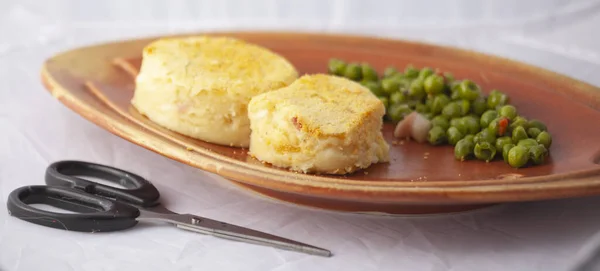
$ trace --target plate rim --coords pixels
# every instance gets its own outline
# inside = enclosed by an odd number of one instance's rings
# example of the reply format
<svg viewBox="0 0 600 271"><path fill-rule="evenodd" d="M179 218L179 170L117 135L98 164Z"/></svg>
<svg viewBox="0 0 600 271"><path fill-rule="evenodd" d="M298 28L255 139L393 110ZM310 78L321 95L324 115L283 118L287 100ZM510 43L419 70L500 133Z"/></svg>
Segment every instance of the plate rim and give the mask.
<svg viewBox="0 0 600 271"><path fill-rule="evenodd" d="M482 195L494 195L500 200L506 197L506 193L517 192L525 193L538 192L548 193L552 190L574 189L573 194L597 194L600 190L600 168L557 174L519 178L514 181L503 179L476 180L449 182L405 182L372 180L368 181L341 179L298 173L256 165L230 158L226 159L218 159L208 154L200 154L200 158L207 161L183 161L175 154L167 154L142 142L149 137L132 130L128 125L109 117L113 127L109 127L107 120L100 121L98 117L106 115L96 108L70 95L69 90L61 85L52 77L49 67L52 61L75 50L83 50L105 46L144 41L158 38L207 34L212 35L256 35L306 37L370 41L381 41L388 43L412 44L414 46L423 46L456 54L466 54L468 58L481 58L493 61L498 61L502 64L527 70L543 77L552 77L556 80L563 80L585 94L595 98L588 106L597 111L600 106L600 88L583 81L539 67L507 58L455 47L401 39L358 35L306 32L250 31L236 31L232 32L198 32L156 36L100 43L72 49L53 56L44 62L41 73L44 86L62 103L88 120L122 138L167 157L235 181L282 191L300 193L307 188L312 188L310 195L319 194L328 196L333 189L344 193L336 193L335 197L345 196L351 199L364 198L371 198L376 194L378 200L398 200L399 196L414 201L414 195L421 199L429 198L450 197L455 200L466 200L470 202L474 200L491 200L487 196L481 199ZM181 144L152 131L147 131L154 136L178 146L189 153ZM221 164L210 167L210 163ZM131 134L137 134L132 139Z"/></svg>

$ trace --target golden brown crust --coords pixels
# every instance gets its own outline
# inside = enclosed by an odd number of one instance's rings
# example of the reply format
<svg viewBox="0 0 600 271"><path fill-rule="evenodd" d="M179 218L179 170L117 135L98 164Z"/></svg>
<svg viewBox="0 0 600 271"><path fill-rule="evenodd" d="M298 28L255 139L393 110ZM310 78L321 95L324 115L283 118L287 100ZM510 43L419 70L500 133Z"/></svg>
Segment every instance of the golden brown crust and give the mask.
<svg viewBox="0 0 600 271"><path fill-rule="evenodd" d="M286 167L293 171L308 173L347 174L375 163L389 161L389 148L382 135L382 119L385 109L383 103L366 88L356 82L340 77L323 74L304 75L288 87L254 97L249 104L249 114L252 129L250 149L250 153L259 160L281 167Z"/></svg>
<svg viewBox="0 0 600 271"><path fill-rule="evenodd" d="M261 107L269 108L282 107L290 107L292 111L302 112L296 116L294 121L300 126L302 131L318 136L342 136L347 132L363 124L364 120L369 118L370 114L383 114L385 110L381 101L366 88L360 84L344 78L325 74L310 74L301 77L290 85L268 95L257 96L253 102L262 103Z"/></svg>
<svg viewBox="0 0 600 271"><path fill-rule="evenodd" d="M136 109L154 122L170 130L198 139L217 144L240 147L247 147L249 143L250 131L246 105L253 96L286 86L294 81L298 74L296 70L286 59L267 49L244 41L228 37L195 36L197 37L159 39L146 46L143 51L143 59L139 73L136 79L136 87L134 96L131 102Z"/></svg>

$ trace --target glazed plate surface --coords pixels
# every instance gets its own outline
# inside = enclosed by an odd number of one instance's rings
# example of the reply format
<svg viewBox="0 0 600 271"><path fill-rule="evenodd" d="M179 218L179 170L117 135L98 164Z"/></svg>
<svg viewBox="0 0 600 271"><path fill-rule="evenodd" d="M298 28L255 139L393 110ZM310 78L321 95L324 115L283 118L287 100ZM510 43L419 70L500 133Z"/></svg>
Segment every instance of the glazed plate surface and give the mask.
<svg viewBox="0 0 600 271"><path fill-rule="evenodd" d="M498 203L586 196L600 194L600 88L539 68L497 57L447 47L404 41L365 37L303 33L243 32L225 33L196 33L201 34L232 36L267 47L290 60L301 73L326 73L328 60L333 57L351 61L369 62L380 72L390 64L402 69L407 63L419 68L427 66L451 73L458 79L468 78L479 84L486 93L493 89L498 89L508 94L521 115L543 121L553 136L549 161L543 165L519 169L512 168L502 161L488 163L481 161L460 162L455 159L452 146L435 146L394 139L392 135L393 124L385 124L384 134L391 148L391 161L345 176L311 175L296 173L268 166L248 156L244 149L216 145L183 136L160 127L138 113L130 104L135 85L134 78L140 65L142 48L157 37L103 44L71 50L48 59L43 65L42 80L47 89L63 104L97 125L131 142L188 165L218 174L235 183L269 197L297 204L339 211L399 214L417 214L462 211Z"/></svg>

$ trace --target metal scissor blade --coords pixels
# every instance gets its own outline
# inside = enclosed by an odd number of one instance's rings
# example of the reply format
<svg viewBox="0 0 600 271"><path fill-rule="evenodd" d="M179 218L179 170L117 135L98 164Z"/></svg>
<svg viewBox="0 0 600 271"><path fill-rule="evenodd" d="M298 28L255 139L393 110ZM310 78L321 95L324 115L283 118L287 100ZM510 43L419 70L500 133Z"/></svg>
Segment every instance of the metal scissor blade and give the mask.
<svg viewBox="0 0 600 271"><path fill-rule="evenodd" d="M320 248L288 239L258 231L210 219L189 214L177 214L167 210L166 212L157 212L154 210L146 210L140 209L141 215L136 219L139 221L161 221L175 224L178 228L210 235L227 239L268 246L315 255L329 257L332 255L330 251L325 249Z"/></svg>
<svg viewBox="0 0 600 271"><path fill-rule="evenodd" d="M329 257L332 255L330 251L325 249L320 248L288 239L281 237L258 231L230 224L188 214L182 214L178 220L177 227L187 230L198 232L232 240L245 242L254 244L270 246L282 249L300 252L315 255Z"/></svg>

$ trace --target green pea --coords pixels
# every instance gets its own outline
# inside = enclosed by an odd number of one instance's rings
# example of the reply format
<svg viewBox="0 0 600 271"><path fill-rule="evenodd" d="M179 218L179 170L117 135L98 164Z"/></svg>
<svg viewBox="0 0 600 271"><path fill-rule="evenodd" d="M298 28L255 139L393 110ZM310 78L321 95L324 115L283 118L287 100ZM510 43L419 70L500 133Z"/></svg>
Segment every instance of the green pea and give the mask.
<svg viewBox="0 0 600 271"><path fill-rule="evenodd" d="M462 118L462 122L466 129L466 134L469 134L474 135L480 131L480 128L479 119L474 116L469 115Z"/></svg>
<svg viewBox="0 0 600 271"><path fill-rule="evenodd" d="M488 129L498 136L498 135L502 136L505 134L501 132L500 126L500 122L506 118L504 117L499 117L495 119L488 125Z"/></svg>
<svg viewBox="0 0 600 271"><path fill-rule="evenodd" d="M539 144L529 148L529 157L533 164L538 165L542 164L544 161L547 155L547 150L543 145Z"/></svg>
<svg viewBox="0 0 600 271"><path fill-rule="evenodd" d="M442 76L433 74L433 75L428 76L424 81L424 85L425 91L426 93L432 95L441 93L444 89L444 79Z"/></svg>
<svg viewBox="0 0 600 271"><path fill-rule="evenodd" d="M450 99L447 95L443 94L437 94L439 95L435 95L433 99L427 99L432 101L431 108L431 112L437 114L441 112L442 112L443 108L450 103Z"/></svg>
<svg viewBox="0 0 600 271"><path fill-rule="evenodd" d="M439 126L446 130L450 127L450 124L447 118L441 115L436 115L431 121L431 125L434 126Z"/></svg>
<svg viewBox="0 0 600 271"><path fill-rule="evenodd" d="M388 118L394 122L397 122L401 120L407 115L411 113L412 111L408 105L406 104L394 104L389 107L388 113L387 111Z"/></svg>
<svg viewBox="0 0 600 271"><path fill-rule="evenodd" d="M541 144L547 149L549 149L552 143L552 138L550 134L546 131L541 131L536 138L536 141L540 144Z"/></svg>
<svg viewBox="0 0 600 271"><path fill-rule="evenodd" d="M499 115L507 118L512 121L517 115L517 111L515 107L511 105L505 105L501 107L499 111Z"/></svg>
<svg viewBox="0 0 600 271"><path fill-rule="evenodd" d="M391 78L386 78L382 80L381 81L381 85L385 93L390 94L391 94L398 91L399 90L400 82L398 79L389 77Z"/></svg>
<svg viewBox="0 0 600 271"><path fill-rule="evenodd" d="M389 108L389 101L388 97L382 96L377 97L380 99L383 104L384 104L385 108Z"/></svg>
<svg viewBox="0 0 600 271"><path fill-rule="evenodd" d="M448 104L443 108L442 113L445 116L450 119L454 118L459 117L462 115L461 108L457 103L452 102Z"/></svg>
<svg viewBox="0 0 600 271"><path fill-rule="evenodd" d="M525 139L521 139L517 144L517 146L522 146L528 149L534 146L535 146L539 145L535 139L527 138Z"/></svg>
<svg viewBox="0 0 600 271"><path fill-rule="evenodd" d="M449 122L451 127L456 127L462 124L459 123L461 122L461 118L453 118L449 120L451 121Z"/></svg>
<svg viewBox="0 0 600 271"><path fill-rule="evenodd" d="M414 68L414 67L409 65L405 68L404 73L407 78L414 79L418 77L420 72L419 71L418 69Z"/></svg>
<svg viewBox="0 0 600 271"><path fill-rule="evenodd" d="M345 74L346 64L344 61L336 58L333 58L329 60L328 67L328 72L331 74L335 75L342 76Z"/></svg>
<svg viewBox="0 0 600 271"><path fill-rule="evenodd" d="M485 98L480 96L480 97L471 102L471 112L477 115L477 116L481 116L487 109L487 103Z"/></svg>
<svg viewBox="0 0 600 271"><path fill-rule="evenodd" d="M508 161L509 165L515 168L520 168L524 166L528 163L529 158L529 154L527 149L525 147L521 146L516 146L512 148L511 148L508 153Z"/></svg>
<svg viewBox="0 0 600 271"><path fill-rule="evenodd" d="M361 66L362 70L362 79L365 80L369 80L374 81L378 80L378 75L376 71L367 63L363 63Z"/></svg>
<svg viewBox="0 0 600 271"><path fill-rule="evenodd" d="M452 146L456 145L456 143L464 137L464 133L462 133L455 127L450 127L447 129L447 133L448 143L452 145Z"/></svg>
<svg viewBox="0 0 600 271"><path fill-rule="evenodd" d="M475 135L468 134L467 135L466 134L464 138L466 139L470 139L468 140L474 141Z"/></svg>
<svg viewBox="0 0 600 271"><path fill-rule="evenodd" d="M483 160L487 162L493 160L496 154L496 149L493 145L488 142L479 142L481 143L476 143L474 150L475 157L479 159L479 160Z"/></svg>
<svg viewBox="0 0 600 271"><path fill-rule="evenodd" d="M463 99L471 101L476 100L480 95L480 89L478 85L472 81L470 80L464 80L460 83L459 92L459 96Z"/></svg>
<svg viewBox="0 0 600 271"><path fill-rule="evenodd" d="M428 135L428 142L433 145L438 145L442 144L447 141L447 136L445 131L442 127L438 126L434 126L429 130Z"/></svg>
<svg viewBox="0 0 600 271"><path fill-rule="evenodd" d="M495 144L496 140L496 135L492 133L489 129L485 128L475 135L474 140L475 143L487 142L491 144Z"/></svg>
<svg viewBox="0 0 600 271"><path fill-rule="evenodd" d="M379 96L385 96L386 94L383 90L381 86L378 82L374 81L367 81L363 80L362 82L361 80L361 84L370 90L374 95Z"/></svg>
<svg viewBox="0 0 600 271"><path fill-rule="evenodd" d="M416 79L412 81L409 87L408 93L410 98L417 99L421 99L425 96L425 92L423 82L423 80L417 79Z"/></svg>
<svg viewBox="0 0 600 271"><path fill-rule="evenodd" d="M488 110L482 114L480 120L480 127L488 127L491 122L498 117L498 115L497 111L493 110Z"/></svg>
<svg viewBox="0 0 600 271"><path fill-rule="evenodd" d="M502 149L502 156L504 161L508 163L508 156L510 149L511 149L516 146L515 145L511 143L507 144L505 144Z"/></svg>
<svg viewBox="0 0 600 271"><path fill-rule="evenodd" d="M393 104L400 104L406 101L407 99L405 95L401 92L395 92L390 95L390 103Z"/></svg>
<svg viewBox="0 0 600 271"><path fill-rule="evenodd" d="M461 161L462 161L466 160L469 156L473 154L474 152L475 145L472 138L467 136L466 137L458 141L455 146L454 150L455 158Z"/></svg>
<svg viewBox="0 0 600 271"><path fill-rule="evenodd" d="M509 129L513 132L515 128L519 126L523 127L525 129L529 128L528 126L528 122L526 118L521 116L518 116L514 118L509 125Z"/></svg>
<svg viewBox="0 0 600 271"><path fill-rule="evenodd" d="M407 91L409 88L412 82L412 79L411 79L399 74L400 75L390 77L395 79L398 80L399 85L399 89L402 91Z"/></svg>
<svg viewBox="0 0 600 271"><path fill-rule="evenodd" d="M499 91L495 90L490 93L490 94L487 99L488 109L495 109L499 106L506 105L509 101L509 99L507 95Z"/></svg>
<svg viewBox="0 0 600 271"><path fill-rule="evenodd" d="M419 79L424 80L431 75L435 73L434 72L431 68L428 67L424 67L426 68L421 69L418 76Z"/></svg>
<svg viewBox="0 0 600 271"><path fill-rule="evenodd" d="M460 88L460 84L462 81L460 80L456 80L449 83L449 88L450 92L455 93L455 92L458 93Z"/></svg>
<svg viewBox="0 0 600 271"><path fill-rule="evenodd" d="M461 80L456 79L450 82L449 83L449 87L450 91L454 92L459 90L460 84L463 81Z"/></svg>
<svg viewBox="0 0 600 271"><path fill-rule="evenodd" d="M349 63L346 68L345 71L344 76L349 79L355 81L359 81L362 77L362 70L360 65L356 63Z"/></svg>
<svg viewBox="0 0 600 271"><path fill-rule="evenodd" d="M405 78L405 76L401 73L394 73L396 74L392 74L386 77L381 78L381 79L392 78L397 80Z"/></svg>
<svg viewBox="0 0 600 271"><path fill-rule="evenodd" d="M444 72L445 82L450 83L456 80L455 79L455 78L452 73L446 72L445 74Z"/></svg>
<svg viewBox="0 0 600 271"><path fill-rule="evenodd" d="M458 91L455 91L451 92L451 93L450 97L452 101L460 100L461 99L460 95Z"/></svg>
<svg viewBox="0 0 600 271"><path fill-rule="evenodd" d="M462 118L455 118L450 121L450 127L454 127L458 129L463 135L467 134L468 131L466 126Z"/></svg>
<svg viewBox="0 0 600 271"><path fill-rule="evenodd" d="M503 150L504 145L511 144L512 144L512 140L511 138L507 136L503 136L496 139L496 141L495 146L497 150Z"/></svg>
<svg viewBox="0 0 600 271"><path fill-rule="evenodd" d="M529 127L533 127L537 128L541 131L547 131L547 129L546 125L542 122L538 120L534 119L533 119L528 122Z"/></svg>
<svg viewBox="0 0 600 271"><path fill-rule="evenodd" d="M462 99L455 102L460 106L461 111L461 115L464 116L468 114L470 110L470 103L468 100Z"/></svg>
<svg viewBox="0 0 600 271"><path fill-rule="evenodd" d="M386 78L390 77L399 73L397 69L391 65L384 70L384 78Z"/></svg>
<svg viewBox="0 0 600 271"><path fill-rule="evenodd" d="M520 140L529 138L528 137L527 134L522 126L517 126L512 132L512 137L513 143L518 143Z"/></svg>
<svg viewBox="0 0 600 271"><path fill-rule="evenodd" d="M415 111L419 112L420 113L426 113L430 112L430 111L429 107L425 104L421 103L417 103L415 107Z"/></svg>
<svg viewBox="0 0 600 271"><path fill-rule="evenodd" d="M527 129L527 134L528 134L530 138L537 138L537 137L541 132L541 130L535 127L530 127L532 128Z"/></svg>
<svg viewBox="0 0 600 271"><path fill-rule="evenodd" d="M428 112L423 114L422 114L425 118L429 120L433 119L436 115L430 112Z"/></svg>

